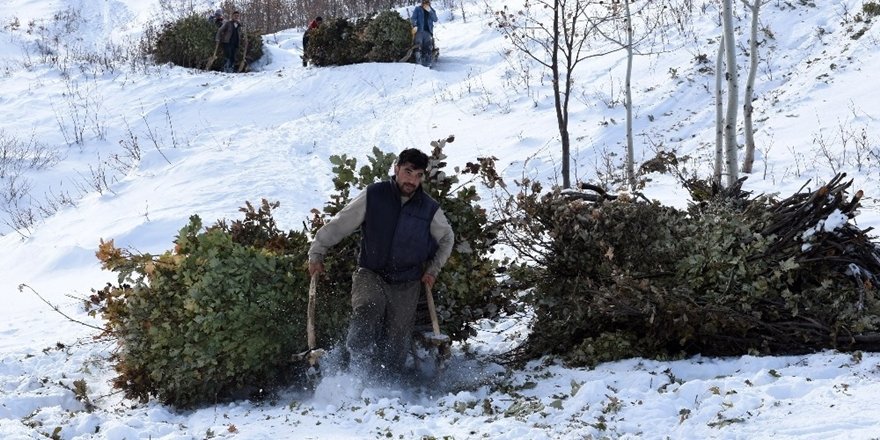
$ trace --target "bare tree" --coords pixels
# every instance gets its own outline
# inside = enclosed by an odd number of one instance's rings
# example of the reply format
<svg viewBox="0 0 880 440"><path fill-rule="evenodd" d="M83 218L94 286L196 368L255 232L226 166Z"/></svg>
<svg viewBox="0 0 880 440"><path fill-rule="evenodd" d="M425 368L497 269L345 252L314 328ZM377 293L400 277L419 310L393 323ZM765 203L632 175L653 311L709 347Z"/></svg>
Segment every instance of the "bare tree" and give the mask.
<svg viewBox="0 0 880 440"><path fill-rule="evenodd" d="M724 49L725 47L723 35L719 41L716 59L716 67L715 71L716 75L715 90L716 120L716 136L715 155L713 179L716 184L720 185L722 176L724 151L723 141L724 135L723 87L722 74L724 63Z"/></svg>
<svg viewBox="0 0 880 440"><path fill-rule="evenodd" d="M495 15L496 23L505 37L518 50L549 70L551 74L558 128L562 150L562 166L563 188L570 188L570 160L569 103L574 82L573 73L578 64L586 59L603 56L621 49L619 47L605 51L590 51L590 41L598 35L597 28L612 17L612 11L604 7L590 7L600 4L600 0L538 0L534 2L526 2L522 10L515 13L508 12L506 7ZM545 14L550 14L549 25Z"/></svg>
<svg viewBox="0 0 880 440"><path fill-rule="evenodd" d="M722 0L722 35L719 40L716 62L715 103L716 107L716 138L715 157L713 177L714 181L720 185L724 169L728 170L726 184L730 185L738 179L738 148L736 137L738 90L738 81L733 23L732 0ZM727 106L725 107L723 98L724 84L727 84Z"/></svg>
<svg viewBox="0 0 880 440"><path fill-rule="evenodd" d="M283 0L249 0L243 2L241 6L242 19L250 29L256 31L261 34L273 33L286 28L295 27L298 22L296 11L292 2Z"/></svg>
<svg viewBox="0 0 880 440"><path fill-rule="evenodd" d="M626 140L627 144L626 151L626 169L627 179L631 189L635 189L636 183L634 165L634 152L632 112L632 95L631 82L633 59L633 33L632 16L630 4L630 0L625 0L626 38L627 63L625 84L626 132Z"/></svg>
<svg viewBox="0 0 880 440"><path fill-rule="evenodd" d="M625 81L626 136L626 150L625 165L628 184L635 190L636 182L634 160L634 154L632 84L632 69L635 55L655 54L657 45L653 44L646 49L638 49L649 38L665 42L666 29L670 28L668 20L673 17L678 21L678 26L683 26L681 14L669 15L669 4L665 1L641 2L640 7L633 11L632 0L623 0L622 27L613 21L608 22L614 25L612 29L623 34L618 37L600 27L596 29L603 37L619 46L627 52L627 63ZM619 2L615 0L612 4L612 10L617 14ZM636 27L640 31L637 38L635 34Z"/></svg>
<svg viewBox="0 0 880 440"><path fill-rule="evenodd" d="M736 133L738 108L738 81L732 10L733 0L723 0L722 20L723 24L723 37L721 42L724 46L726 65L727 99L728 97L726 117L724 121L725 143L727 174L727 185L731 187L739 178L738 165L738 149Z"/></svg>
<svg viewBox="0 0 880 440"><path fill-rule="evenodd" d="M751 173L753 168L755 148L753 121L753 105L754 85L759 61L758 50L759 43L757 40L760 8L770 0L754 0L751 4L746 0L742 0L744 5L751 11L751 23L749 47L750 63L748 75L744 94L743 113L745 144L745 151L742 169L743 173Z"/></svg>

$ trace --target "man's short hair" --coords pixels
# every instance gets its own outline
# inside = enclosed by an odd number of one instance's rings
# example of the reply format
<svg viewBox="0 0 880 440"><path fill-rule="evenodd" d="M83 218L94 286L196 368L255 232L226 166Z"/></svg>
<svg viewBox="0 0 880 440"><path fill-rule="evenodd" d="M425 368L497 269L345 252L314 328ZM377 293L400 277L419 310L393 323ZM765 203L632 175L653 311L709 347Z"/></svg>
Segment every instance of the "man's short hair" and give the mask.
<svg viewBox="0 0 880 440"><path fill-rule="evenodd" d="M428 165L428 156L420 150L414 148L410 148L402 151L399 155L397 161L398 167L409 163L415 170L426 170Z"/></svg>

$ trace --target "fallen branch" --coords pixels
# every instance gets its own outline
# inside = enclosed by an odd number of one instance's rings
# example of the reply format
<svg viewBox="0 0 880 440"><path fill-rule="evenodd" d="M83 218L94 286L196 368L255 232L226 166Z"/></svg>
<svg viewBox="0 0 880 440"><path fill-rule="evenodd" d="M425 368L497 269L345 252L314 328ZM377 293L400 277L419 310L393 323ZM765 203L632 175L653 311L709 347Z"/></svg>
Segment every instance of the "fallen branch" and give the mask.
<svg viewBox="0 0 880 440"><path fill-rule="evenodd" d="M30 286L26 284L20 284L17 289L22 293L26 287L28 289L33 293L40 299L45 303L51 307L54 311L60 314L67 319L72 322L94 329L102 331L106 330L104 328L98 327L73 318L61 311L57 305L53 304L47 300L34 289Z"/></svg>

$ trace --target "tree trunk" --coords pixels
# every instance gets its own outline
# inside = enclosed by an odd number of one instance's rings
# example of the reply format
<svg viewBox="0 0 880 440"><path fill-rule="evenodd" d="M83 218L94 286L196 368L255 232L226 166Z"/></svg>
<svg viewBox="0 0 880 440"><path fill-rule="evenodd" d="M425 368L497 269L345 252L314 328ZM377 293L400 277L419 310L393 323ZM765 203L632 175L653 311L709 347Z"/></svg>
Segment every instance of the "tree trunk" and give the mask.
<svg viewBox="0 0 880 440"><path fill-rule="evenodd" d="M627 37L627 66L625 82L626 133L627 146L626 155L626 169L629 185L632 190L636 190L636 181L634 167L634 149L633 132L632 109L632 101L631 82L633 59L633 31L630 6L630 0L625 0L624 4L625 8L625 13Z"/></svg>
<svg viewBox="0 0 880 440"><path fill-rule="evenodd" d="M713 179L717 185L721 185L724 151L723 144L724 124L722 91L723 92L723 76L724 37L720 38L716 61L716 75L715 94L716 116L716 134L715 157Z"/></svg>
<svg viewBox="0 0 880 440"><path fill-rule="evenodd" d="M591 36L601 32L598 26L611 21L611 16L607 15L590 16L590 14L604 12L601 8L592 8L595 3L591 0L539 0L534 3L526 2L524 10L529 11L533 8L540 8L552 13L552 22L538 21L531 13L525 14L521 11L513 14L501 10L495 15L498 28L513 45L529 57L549 70L554 96L554 102L562 152L561 174L563 188L570 188L572 184L571 171L571 143L569 129L569 106L573 85L573 73L577 64L587 59L606 55L626 47L621 42L619 47L609 50L591 51L589 43ZM518 18L524 21L518 23Z"/></svg>
<svg viewBox="0 0 880 440"><path fill-rule="evenodd" d="M554 1L553 32L550 69L551 70L557 120L562 148L562 168L563 188L567 189L571 187L570 178L570 142L568 128L567 106L564 105L560 82L561 79L559 63L560 37L560 21L562 13L561 6L559 1ZM566 94L569 88L570 87L566 87ZM567 77L565 81L570 81Z"/></svg>
<svg viewBox="0 0 880 440"><path fill-rule="evenodd" d="M751 23L749 48L750 54L750 62L749 71L744 96L743 110L745 145L745 151L742 169L743 173L751 173L753 169L755 150L753 119L753 106L754 84L756 76L759 59L758 52L758 44L757 37L759 20L759 10L765 0L756 0L751 4L744 0L742 1L751 11Z"/></svg>
<svg viewBox="0 0 880 440"><path fill-rule="evenodd" d="M723 27L726 62L726 71L728 87L727 93L728 99L725 123L725 143L727 172L727 187L732 185L739 179L738 164L738 149L736 133L738 106L738 83L733 21L732 0L723 0Z"/></svg>

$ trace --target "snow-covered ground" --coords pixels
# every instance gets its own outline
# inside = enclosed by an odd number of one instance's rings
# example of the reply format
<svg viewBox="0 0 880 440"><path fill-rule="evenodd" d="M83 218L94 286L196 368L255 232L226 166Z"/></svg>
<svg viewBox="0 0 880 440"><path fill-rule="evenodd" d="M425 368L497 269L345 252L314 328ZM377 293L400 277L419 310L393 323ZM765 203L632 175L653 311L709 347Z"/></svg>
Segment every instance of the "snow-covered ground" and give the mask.
<svg viewBox="0 0 880 440"><path fill-rule="evenodd" d="M207 220L238 217L238 206L264 198L282 201L276 216L283 228L299 228L312 208L321 206L333 189L329 155L344 153L364 161L374 146L396 152L454 134L457 140L446 147L451 165L461 165L480 156L495 155L508 181L524 176L555 183L561 159L549 80L533 65L528 72L518 67L488 13L520 2L470 1L452 8L438 0L440 61L432 71L412 64L364 64L341 67L301 67L301 28L264 37L266 56L251 73L235 75L198 72L169 66L137 67L123 61L108 67L87 54L107 54L108 41L125 48L138 38L144 23L159 16L156 0L7 0L0 14L0 141L29 146L30 156L47 157L49 166L0 177L4 194L27 193L16 203L55 212L16 232L8 212L0 214L0 438L124 439L425 438L687 438L880 438L880 354L823 353L790 357L696 358L671 362L633 359L572 370L548 361L504 373L504 386L461 389L454 380L428 386L376 387L349 374L329 372L313 396L291 390L266 403L240 401L182 413L158 404L128 401L110 387L112 343L92 340L95 331L63 318L21 283L25 283L74 319L101 325L83 313L77 300L114 277L100 270L94 254L101 237L146 252L164 251L192 213ZM761 57L755 100L758 158L745 187L756 192L790 194L812 178L811 187L845 170L866 194L858 225L880 227L880 161L861 145L878 150L880 109L871 75L880 69L880 32L858 15L864 0L827 0L814 7L774 0L763 7ZM637 162L650 159L659 148L690 156L688 171L709 174L714 140L713 75L699 72L703 55L713 65L719 32L717 1L696 1L688 33L672 32L657 55L636 57L633 88ZM606 166L607 152L623 157L625 109L621 103L625 60L620 53L585 61L578 70L571 114L574 177L599 182L610 172L620 174L619 163ZM527 320L488 323L470 343L478 352L499 352L524 336ZM687 205L686 194L670 176L652 175L644 194L675 206ZM451 378L493 377L497 373L459 358L452 366ZM72 389L84 379L91 412ZM740 32L748 30L748 15L737 5ZM136 144L140 159L128 157Z"/></svg>

